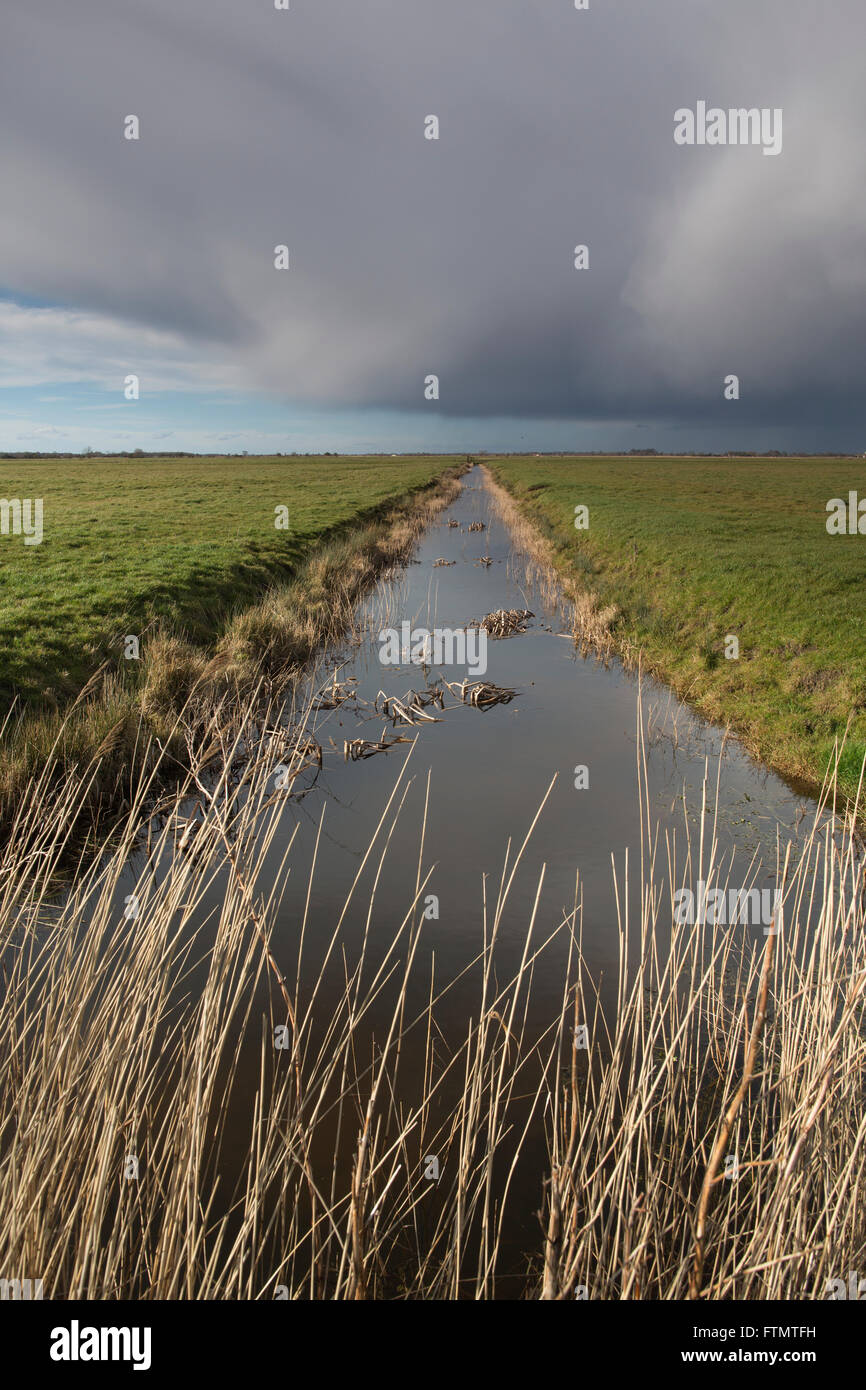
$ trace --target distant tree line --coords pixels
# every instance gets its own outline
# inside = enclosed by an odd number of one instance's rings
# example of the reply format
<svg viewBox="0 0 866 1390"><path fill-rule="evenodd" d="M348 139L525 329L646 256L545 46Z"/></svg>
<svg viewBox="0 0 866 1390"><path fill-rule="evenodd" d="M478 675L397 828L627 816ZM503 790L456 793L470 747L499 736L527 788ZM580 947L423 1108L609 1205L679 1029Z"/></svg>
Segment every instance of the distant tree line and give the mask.
<svg viewBox="0 0 866 1390"><path fill-rule="evenodd" d="M620 450L494 451L481 450L465 456L467 463L475 463L479 458L498 457L598 457L789 458L865 458L866 453L847 453L831 450L810 452L771 450L759 451L738 450L718 451L700 451L692 450L666 451L653 448L634 448L627 451ZM257 457L303 458L330 458L351 457L336 451L298 451L251 455L246 451L235 453L205 453L193 451L160 450L146 451L139 448L131 451L97 451L92 449L76 452L62 451L0 451L0 459L139 459L234 458ZM393 457L418 458L439 456L437 451L408 451L398 455L388 451L368 452L357 457ZM442 457L457 457L450 451L446 451Z"/></svg>

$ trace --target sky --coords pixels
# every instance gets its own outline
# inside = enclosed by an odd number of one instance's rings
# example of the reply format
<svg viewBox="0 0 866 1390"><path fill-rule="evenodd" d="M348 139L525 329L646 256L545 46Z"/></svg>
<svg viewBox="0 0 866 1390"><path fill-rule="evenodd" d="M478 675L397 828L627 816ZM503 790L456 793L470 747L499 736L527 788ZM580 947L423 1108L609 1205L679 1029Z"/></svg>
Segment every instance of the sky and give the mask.
<svg viewBox="0 0 866 1390"><path fill-rule="evenodd" d="M0 450L192 450L206 452L362 452L596 449L866 451L866 85L862 73L866 18L863 0L591 0L579 11L572 0L291 0L288 10L257 0L4 0L0 52ZM769 156L760 144L677 144L677 111L707 108L781 111L782 150ZM276 247L288 247L288 270L275 267ZM587 246L587 268L575 268L575 247ZM135 115L139 139L124 137Z"/></svg>

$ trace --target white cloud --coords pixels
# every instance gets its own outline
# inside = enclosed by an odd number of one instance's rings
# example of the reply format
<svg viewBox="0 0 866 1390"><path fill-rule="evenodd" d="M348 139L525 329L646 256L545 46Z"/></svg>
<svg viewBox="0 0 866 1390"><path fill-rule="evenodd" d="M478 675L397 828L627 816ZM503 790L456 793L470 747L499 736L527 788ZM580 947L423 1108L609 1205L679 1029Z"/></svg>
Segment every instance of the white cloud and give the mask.
<svg viewBox="0 0 866 1390"><path fill-rule="evenodd" d="M141 390L180 391L240 386L243 373L238 367L220 359L222 354L187 340L184 336L92 312L26 306L0 300L0 388L30 387L51 383L87 383L122 395L125 375L133 373L140 377Z"/></svg>

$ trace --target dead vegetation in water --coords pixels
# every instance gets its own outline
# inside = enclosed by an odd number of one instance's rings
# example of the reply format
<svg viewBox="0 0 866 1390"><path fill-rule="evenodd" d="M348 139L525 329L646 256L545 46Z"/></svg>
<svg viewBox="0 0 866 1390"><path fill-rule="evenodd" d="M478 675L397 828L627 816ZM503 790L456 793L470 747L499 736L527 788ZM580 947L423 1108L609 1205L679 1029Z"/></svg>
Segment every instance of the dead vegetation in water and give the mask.
<svg viewBox="0 0 866 1390"><path fill-rule="evenodd" d="M467 679L462 682L445 682L446 686L463 703L479 709L485 710L499 704L507 704L518 694L516 690L500 687L492 683L479 681L473 682Z"/></svg>
<svg viewBox="0 0 866 1390"><path fill-rule="evenodd" d="M444 700L441 688L434 686L420 692L412 690L405 695L402 700L394 696L389 696L380 690L377 695L374 706L376 712L391 720L393 727L400 723L415 725L421 723L437 723L441 721L427 711L431 705L444 710Z"/></svg>
<svg viewBox="0 0 866 1390"><path fill-rule="evenodd" d="M443 558L437 558L433 563L433 567L448 567L456 564L457 562L452 560L448 560Z"/></svg>
<svg viewBox="0 0 866 1390"><path fill-rule="evenodd" d="M466 626L482 629L493 638L499 639L511 636L526 631L528 623L535 615L531 611L513 609L509 610L501 609L487 614L480 620L474 620Z"/></svg>
<svg viewBox="0 0 866 1390"><path fill-rule="evenodd" d="M358 678L353 676L347 678L345 682L338 681L338 668L334 667L331 683L315 696L312 706L313 712L328 711L340 708L347 703L356 703L358 699L356 687L358 683Z"/></svg>
<svg viewBox="0 0 866 1390"><path fill-rule="evenodd" d="M476 559L473 563L477 566L481 566L489 568L493 564L492 556L486 555Z"/></svg>
<svg viewBox="0 0 866 1390"><path fill-rule="evenodd" d="M484 531L486 528L486 524L481 521L474 521L469 524L468 531L471 533Z"/></svg>
<svg viewBox="0 0 866 1390"><path fill-rule="evenodd" d="M380 752L386 752L392 747L398 744L410 743L412 740L403 735L389 736L384 728L380 739L376 741L359 738L344 741L344 760L352 762L366 759Z"/></svg>
<svg viewBox="0 0 866 1390"><path fill-rule="evenodd" d="M290 755L299 769L310 763L322 767L322 750L320 742L302 726L297 728L265 725L258 737L252 736L246 746L250 755L254 754L260 758L272 756L283 758Z"/></svg>

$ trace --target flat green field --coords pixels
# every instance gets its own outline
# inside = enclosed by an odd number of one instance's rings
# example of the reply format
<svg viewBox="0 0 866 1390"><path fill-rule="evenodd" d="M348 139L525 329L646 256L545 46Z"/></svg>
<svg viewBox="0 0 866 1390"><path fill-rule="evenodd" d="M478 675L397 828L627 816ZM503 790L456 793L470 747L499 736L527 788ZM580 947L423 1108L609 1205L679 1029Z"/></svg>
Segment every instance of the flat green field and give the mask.
<svg viewBox="0 0 866 1390"><path fill-rule="evenodd" d="M274 582L286 579L312 545L353 518L372 515L382 504L428 484L454 461L446 458L252 458L3 460L0 464L0 498L44 500L43 543L25 546L23 535L0 535L0 695L51 696L59 700L78 691L110 643L126 632L138 633L156 616L203 645L211 644L228 616L254 600ZM277 506L289 507L289 531L275 529Z"/></svg>
<svg viewBox="0 0 866 1390"><path fill-rule="evenodd" d="M835 740L853 717L842 773L846 787L855 786L866 747L866 535L829 535L827 501L855 492L866 499L866 463L850 459L526 458L483 460L554 545L561 569L620 610L612 632L619 642L643 649L652 668L710 717L731 723L754 752L786 773L820 783ZM589 529L575 530L575 506L589 507ZM728 634L739 639L739 660L724 656Z"/></svg>

